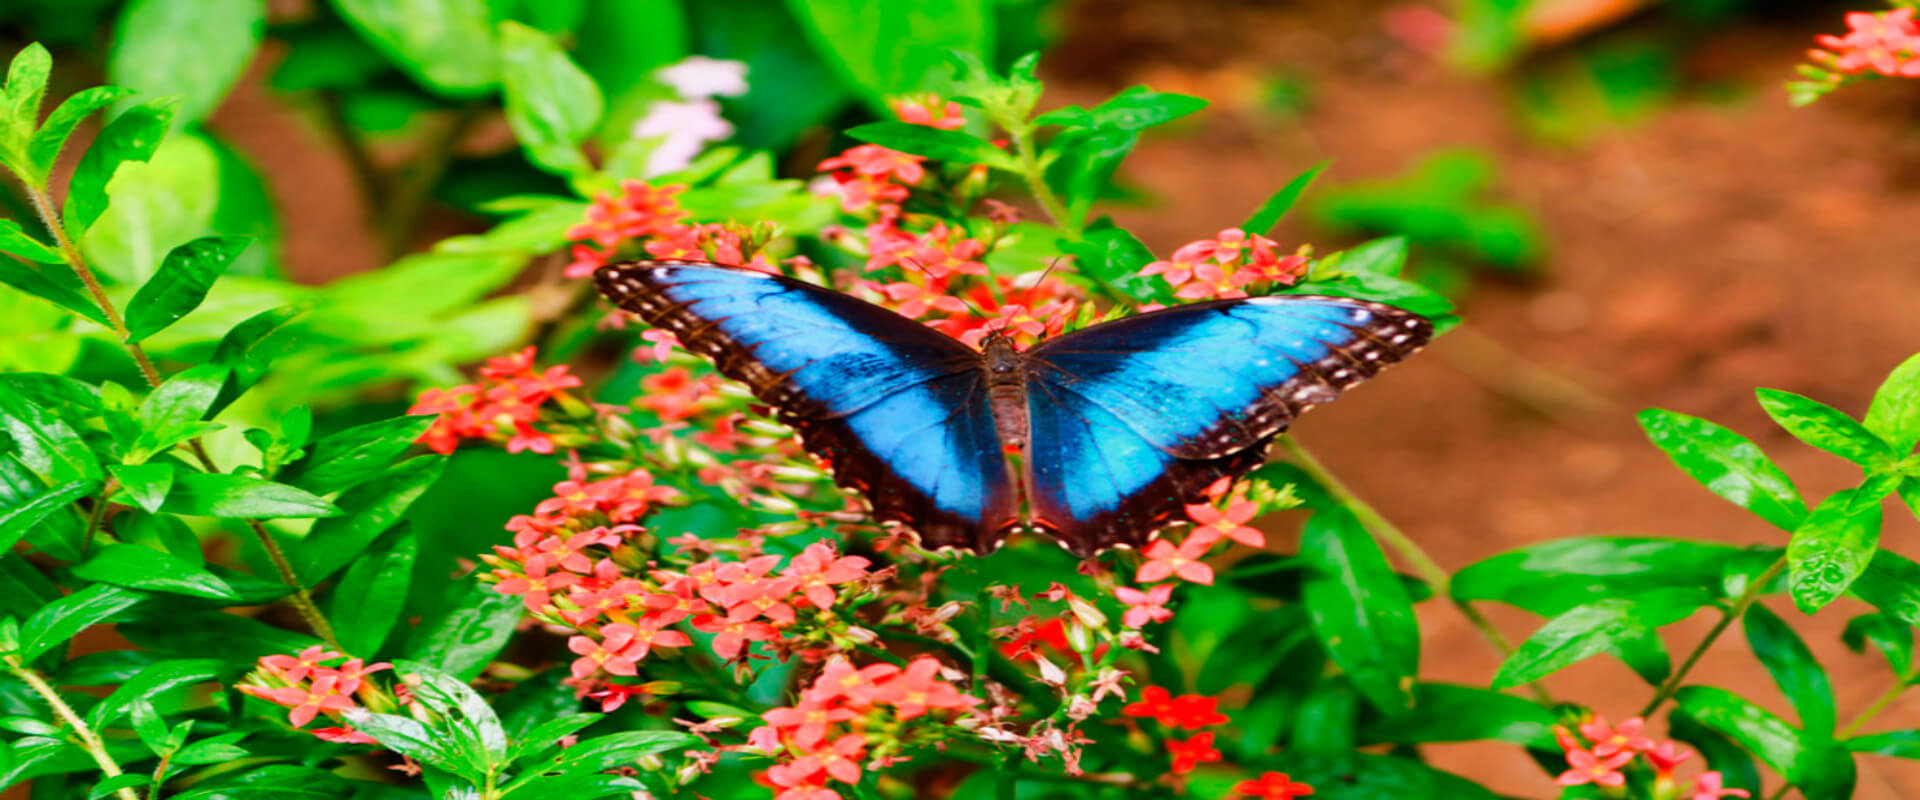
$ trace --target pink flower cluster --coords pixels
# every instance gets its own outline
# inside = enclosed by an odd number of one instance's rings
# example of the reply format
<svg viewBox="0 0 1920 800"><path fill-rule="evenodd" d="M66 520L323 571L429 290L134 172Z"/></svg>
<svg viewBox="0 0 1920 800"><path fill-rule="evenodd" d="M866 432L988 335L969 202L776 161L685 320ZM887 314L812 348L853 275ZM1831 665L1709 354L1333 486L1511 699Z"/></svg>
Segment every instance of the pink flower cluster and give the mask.
<svg viewBox="0 0 1920 800"><path fill-rule="evenodd" d="M1175 295L1183 299L1238 298L1249 296L1246 287L1258 284L1293 285L1305 272L1308 260L1300 254L1280 255L1273 240L1235 228L1219 231L1217 238L1194 241L1177 249L1171 259L1151 262L1138 273L1143 276L1159 275L1177 290Z"/></svg>
<svg viewBox="0 0 1920 800"><path fill-rule="evenodd" d="M504 441L509 452L531 451L544 454L554 453L555 444L549 433L534 426L540 420L542 408L550 399L564 398L565 390L582 385L564 364L541 370L533 368L536 347L528 346L517 354L493 358L479 371L484 382L424 391L409 410L409 414L435 414L439 417L418 441L436 452L450 455L464 438Z"/></svg>
<svg viewBox="0 0 1920 800"><path fill-rule="evenodd" d="M243 693L289 708L289 722L296 728L304 727L322 713L331 718L348 709L358 707L354 697L358 693L380 691L364 679L370 674L390 669L392 665L384 662L366 666L359 658L348 659L336 667L325 666L321 663L345 657L315 644L296 656L272 655L260 658L252 679L258 682L235 686ZM373 738L348 726L333 726L308 731L322 740L346 743L377 744Z"/></svg>
<svg viewBox="0 0 1920 800"><path fill-rule="evenodd" d="M1679 750L1673 742L1656 742L1644 734L1645 719L1636 717L1625 720L1618 727L1610 726L1602 716L1577 726L1581 738L1559 725L1553 729L1570 767L1555 780L1561 786L1575 786L1589 783L1608 788L1625 786L1626 776L1620 770L1640 755L1654 768L1656 785L1662 787L1676 787L1673 775L1675 767L1692 756L1691 752ZM1726 797L1748 798L1748 790L1724 787L1722 773L1708 770L1680 789L1686 800L1719 800Z"/></svg>
<svg viewBox="0 0 1920 800"><path fill-rule="evenodd" d="M1216 485L1225 509L1212 504L1190 504L1185 510L1195 525L1186 538L1177 544L1164 538L1155 540L1144 553L1146 560L1138 569L1134 580L1144 584L1175 578L1195 583L1212 584L1214 577L1213 569L1202 560L1210 549L1219 541L1230 540L1251 547L1264 547L1264 534L1246 525L1259 513L1259 504L1240 495L1225 496L1226 485ZM1128 600L1130 605L1140 605Z"/></svg>
<svg viewBox="0 0 1920 800"><path fill-rule="evenodd" d="M778 790L776 800L838 800L841 795L829 786L835 781L852 785L859 782L864 768L877 768L902 760L893 756L922 732L938 737L937 727L945 727L983 701L960 691L944 677L942 664L930 657L920 657L902 666L884 663L856 667L843 657L833 657L793 706L772 709L761 716L765 724L750 733L747 748L775 755L779 762L768 769L764 778Z"/></svg>
<svg viewBox="0 0 1920 800"><path fill-rule="evenodd" d="M1915 19L1916 10L1910 6L1879 13L1853 12L1845 16L1850 31L1841 36L1821 35L1816 40L1825 50L1812 51L1811 58L1831 70L1844 74L1876 73L1883 76L1920 77L1920 22Z"/></svg>

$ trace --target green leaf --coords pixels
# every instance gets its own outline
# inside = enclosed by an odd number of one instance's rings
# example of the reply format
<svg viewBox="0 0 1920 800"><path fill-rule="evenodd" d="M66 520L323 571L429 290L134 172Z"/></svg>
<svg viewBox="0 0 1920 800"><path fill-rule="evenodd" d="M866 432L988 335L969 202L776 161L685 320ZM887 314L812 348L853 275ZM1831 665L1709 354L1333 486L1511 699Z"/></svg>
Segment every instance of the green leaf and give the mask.
<svg viewBox="0 0 1920 800"><path fill-rule="evenodd" d="M501 594L478 582L471 584L455 604L437 618L424 622L415 629L406 649L408 659L431 666L461 679L472 679L493 659L512 637L514 624L524 612L519 598Z"/></svg>
<svg viewBox="0 0 1920 800"><path fill-rule="evenodd" d="M302 312L302 308L287 306L261 312L238 324L224 334L215 348L212 362L230 368L230 378L211 412L216 414L265 377L271 362L269 352L273 348L262 346L276 334L286 329L287 324Z"/></svg>
<svg viewBox="0 0 1920 800"><path fill-rule="evenodd" d="M505 760L510 763L540 752L557 744L560 739L570 736L602 719L605 715L592 713L576 713L541 722L518 738Z"/></svg>
<svg viewBox="0 0 1920 800"><path fill-rule="evenodd" d="M1329 508L1316 512L1302 529L1301 558L1315 570L1302 585L1302 596L1322 644L1371 704L1391 717L1412 707L1412 689L1419 662L1420 631L1411 604L1397 576L1374 540L1348 511Z"/></svg>
<svg viewBox="0 0 1920 800"><path fill-rule="evenodd" d="M1845 744L1850 751L1908 759L1920 759L1920 730L1897 730L1860 736L1847 740Z"/></svg>
<svg viewBox="0 0 1920 800"><path fill-rule="evenodd" d="M249 66L262 38L267 4L259 0L133 0L123 9L117 23L106 69L110 82L147 93L173 95L181 97L176 124L196 123L211 114Z"/></svg>
<svg viewBox="0 0 1920 800"><path fill-rule="evenodd" d="M948 88L949 51L961 51L990 61L995 40L993 8L984 0L919 0L910 4L884 0L791 0L786 4L817 51L835 67L846 84L865 93L877 109L888 96Z"/></svg>
<svg viewBox="0 0 1920 800"><path fill-rule="evenodd" d="M179 794L171 795L171 800L332 800L353 795L354 791L346 780L328 771L313 767L284 764L269 764L248 771L222 774Z"/></svg>
<svg viewBox="0 0 1920 800"><path fill-rule="evenodd" d="M351 562L385 532L398 522L406 511L445 471L449 460L436 456L423 456L404 462L382 477L356 487L340 496L337 501L342 514L316 523L306 538L289 556L297 574L310 585L317 584Z"/></svg>
<svg viewBox="0 0 1920 800"><path fill-rule="evenodd" d="M418 544L412 533L401 527L375 547L354 560L334 589L330 618L338 631L342 645L349 653L370 657L377 653L400 618L405 606Z"/></svg>
<svg viewBox="0 0 1920 800"><path fill-rule="evenodd" d="M1894 460L1895 454L1880 437L1841 411L1801 395L1773 389L1761 388L1755 390L1762 408L1785 430L1808 445L1824 450L1866 467L1880 466Z"/></svg>
<svg viewBox="0 0 1920 800"><path fill-rule="evenodd" d="M89 710L85 721L96 730L109 727L131 709L134 700L149 699L175 687L217 680L222 671L220 661L213 659L183 659L160 661L142 669L138 674L115 689L112 694Z"/></svg>
<svg viewBox="0 0 1920 800"><path fill-rule="evenodd" d="M168 379L141 402L136 416L141 429L128 457L130 461L142 460L206 432L211 426L202 422L214 403L226 378L226 367L214 364L203 364L188 369Z"/></svg>
<svg viewBox="0 0 1920 800"><path fill-rule="evenodd" d="M401 661L396 663L396 669L418 683L413 686L413 695L440 717L440 723L470 751L480 756L475 766L483 769L505 767L508 745L506 733L492 707L473 689L464 682L440 671L419 663Z"/></svg>
<svg viewBox="0 0 1920 800"><path fill-rule="evenodd" d="M0 554L4 554L30 530L48 517L82 498L94 493L99 487L97 482L89 480L76 480L39 492L29 499L0 509Z"/></svg>
<svg viewBox="0 0 1920 800"><path fill-rule="evenodd" d="M1447 297L1420 283L1381 273L1355 271L1341 274L1330 280L1316 279L1298 283L1287 292L1291 294L1322 294L1357 298L1390 304L1432 318L1444 317L1453 311L1453 304ZM1444 322L1436 319L1436 329L1444 331Z"/></svg>
<svg viewBox="0 0 1920 800"><path fill-rule="evenodd" d="M1856 597L1912 626L1920 626L1920 564L1884 549L1874 554L1867 568L1851 585L1850 591Z"/></svg>
<svg viewBox="0 0 1920 800"><path fill-rule="evenodd" d="M513 22L502 23L500 34L501 79L508 123L533 162L562 175L581 175L592 169L579 147L593 132L604 114L604 101L597 85L567 55L550 35Z"/></svg>
<svg viewBox="0 0 1920 800"><path fill-rule="evenodd" d="M1812 736L1831 736L1836 724L1835 702L1830 682L1826 674L1800 637L1777 616L1763 605L1753 604L1744 615L1744 629L1750 647L1794 708L1803 728Z"/></svg>
<svg viewBox="0 0 1920 800"><path fill-rule="evenodd" d="M7 258L0 258L0 282L26 294L46 300L106 327L111 326L97 304L85 294L78 281L54 269L43 271L34 269ZM4 234L8 227L15 225L10 221L0 220L0 234Z"/></svg>
<svg viewBox="0 0 1920 800"><path fill-rule="evenodd" d="M405 453L436 419L431 414L399 417L360 425L331 434L314 443L303 460L291 466L280 475L281 480L319 494L324 494L358 485L387 471L398 457Z"/></svg>
<svg viewBox="0 0 1920 800"><path fill-rule="evenodd" d="M301 518L334 516L339 510L334 505L319 497L296 487L241 475L196 473L189 472L177 475L173 491L162 506L162 510L170 513L233 518Z"/></svg>
<svg viewBox="0 0 1920 800"><path fill-rule="evenodd" d="M162 606L140 612L138 617L119 624L116 630L130 642L147 650L190 658L215 658L238 673L252 669L259 657L272 654L296 653L321 642L312 635L279 628L254 619L220 611L184 611L178 606Z"/></svg>
<svg viewBox="0 0 1920 800"><path fill-rule="evenodd" d="M1915 355L1896 367L1875 393L1863 425L1882 439L1900 456L1911 453L1920 439L1920 355Z"/></svg>
<svg viewBox="0 0 1920 800"><path fill-rule="evenodd" d="M454 98L472 98L485 94L496 85L500 69L492 13L485 0L333 0L333 5L340 15L399 67L435 93Z"/></svg>
<svg viewBox="0 0 1920 800"><path fill-rule="evenodd" d="M1722 773L1725 787L1745 789L1751 795L1759 795L1761 791L1761 778L1752 756L1729 738L1702 724L1683 709L1677 708L1669 713L1669 732L1674 740L1692 745L1706 759L1706 767Z"/></svg>
<svg viewBox="0 0 1920 800"><path fill-rule="evenodd" d="M1104 227L1088 231L1081 241L1064 244L1065 248L1075 256L1077 268L1091 278L1141 302L1167 302L1173 299L1172 289L1163 281L1141 276L1138 272L1154 260L1154 253L1131 232L1118 227Z"/></svg>
<svg viewBox="0 0 1920 800"><path fill-rule="evenodd" d="M1777 771L1784 773L1801 757L1802 749L1798 731L1775 715L1726 690L1708 686L1687 686L1676 692L1675 701L1687 713L1702 724L1730 737Z"/></svg>
<svg viewBox="0 0 1920 800"><path fill-rule="evenodd" d="M30 139L39 122L38 113L51 71L51 56L45 47L36 42L26 46L11 60L4 87L0 87L0 159L17 172L27 174L29 162L24 156Z"/></svg>
<svg viewBox="0 0 1920 800"><path fill-rule="evenodd" d="M107 185L123 164L130 161L145 162L151 159L165 137L174 111L174 99L166 98L128 108L103 127L76 167L70 182L63 212L68 235L79 240L108 207Z"/></svg>
<svg viewBox="0 0 1920 800"><path fill-rule="evenodd" d="M1011 155L986 140L959 130L948 130L899 121L884 121L857 126L846 131L849 137L891 149L940 161L959 164L982 164L1002 170L1018 172L1021 168Z"/></svg>
<svg viewBox="0 0 1920 800"><path fill-rule="evenodd" d="M73 574L87 580L130 588L230 601L238 600L233 589L225 581L196 565L162 552L137 545L116 543L105 546L85 562L73 567Z"/></svg>
<svg viewBox="0 0 1920 800"><path fill-rule="evenodd" d="M180 245L169 252L156 273L135 294L126 309L126 323L132 335L131 341L138 342L167 327L199 306L216 280L253 240L247 236L208 236Z"/></svg>
<svg viewBox="0 0 1920 800"><path fill-rule="evenodd" d="M369 712L361 708L350 708L343 713L351 726L375 738L384 747L425 764L455 773L477 783L484 777L453 756L449 751L449 745L425 725L410 717Z"/></svg>
<svg viewBox="0 0 1920 800"><path fill-rule="evenodd" d="M1264 202L1241 227L1250 234L1269 235L1282 218L1293 208L1310 184L1330 166L1331 161L1321 161L1294 178ZM1402 240L1402 250L1406 246Z"/></svg>
<svg viewBox="0 0 1920 800"><path fill-rule="evenodd" d="M125 502L152 513L157 511L171 488L175 475L173 464L162 462L133 465L109 465L108 472L121 488L111 499L117 502Z"/></svg>
<svg viewBox="0 0 1920 800"><path fill-rule="evenodd" d="M1384 742L1414 744L1434 742L1457 742L1496 739L1536 749L1555 748L1555 738L1551 730L1557 719L1551 711L1524 699L1480 688L1437 683L1421 683L1415 689L1415 701L1412 710L1394 717L1372 719L1359 733L1364 743Z"/></svg>
<svg viewBox="0 0 1920 800"><path fill-rule="evenodd" d="M1409 254L1409 241L1404 235L1375 239L1341 252L1336 266L1341 272L1389 276L1397 275L1405 265Z"/></svg>
<svg viewBox="0 0 1920 800"><path fill-rule="evenodd" d="M1856 652L1863 652L1869 641L1885 656L1892 672L1897 676L1905 676L1910 673L1913 662L1914 639L1912 627L1890 614L1877 612L1859 615L1850 620L1842 635L1842 640L1848 648Z"/></svg>
<svg viewBox="0 0 1920 800"><path fill-rule="evenodd" d="M1789 562L1789 592L1798 608L1811 615L1846 591L1874 558L1881 529L1881 510L1877 504L1855 509L1850 501L1857 490L1842 490L1829 497L1796 529L1786 551Z"/></svg>
<svg viewBox="0 0 1920 800"><path fill-rule="evenodd" d="M634 765L642 757L700 746L703 742L697 737L681 731L628 731L584 740L560 752L543 771L557 771L563 774L581 774Z"/></svg>
<svg viewBox="0 0 1920 800"><path fill-rule="evenodd" d="M135 605L147 596L142 593L116 586L93 585L67 595L44 606L21 624L21 661L30 663L56 644L64 643L83 630Z"/></svg>
<svg viewBox="0 0 1920 800"><path fill-rule="evenodd" d="M1787 531L1794 531L1807 515L1805 504L1792 482L1757 446L1741 435L1707 420L1661 409L1647 409L1638 415L1639 421L1654 444L1662 449L1682 470L1715 493Z"/></svg>
<svg viewBox="0 0 1920 800"><path fill-rule="evenodd" d="M1723 544L1688 540L1635 537L1576 537L1560 539L1499 554L1458 571L1449 585L1453 598L1461 600L1497 600L1546 616L1556 616L1575 607L1612 596L1624 596L1666 588L1713 588L1719 586L1726 563L1743 549Z"/></svg>
<svg viewBox="0 0 1920 800"><path fill-rule="evenodd" d="M134 94L132 90L118 86L98 86L76 92L61 103L32 137L28 146L28 159L36 181L45 182L76 126L88 116L109 105Z"/></svg>
<svg viewBox="0 0 1920 800"><path fill-rule="evenodd" d="M1290 752L1318 755L1331 755L1349 752L1354 749L1357 739L1356 722L1360 709L1360 701L1350 682L1335 678L1317 682L1313 690L1302 698L1296 711L1288 747Z"/></svg>
<svg viewBox="0 0 1920 800"><path fill-rule="evenodd" d="M80 244L82 252L100 271L125 284L141 284L155 275L171 250L223 227L218 219L222 194L222 178L229 171L222 165L221 148L204 133L189 129L170 133L144 163L123 164L106 187L111 202Z"/></svg>
<svg viewBox="0 0 1920 800"><path fill-rule="evenodd" d="M1611 597L1570 610L1551 619L1518 647L1499 669L1491 684L1497 690L1526 684L1604 651L1616 654L1652 684L1664 677L1670 665L1655 629L1683 618L1711 599L1706 593L1687 590L1664 590L1627 597Z"/></svg>
<svg viewBox="0 0 1920 800"><path fill-rule="evenodd" d="M42 407L25 397L9 392L0 392L0 432L11 438L14 454L26 467L52 484L62 484L77 480L96 482L103 478L103 471L97 459L85 441L72 427L52 410Z"/></svg>
<svg viewBox="0 0 1920 800"><path fill-rule="evenodd" d="M3 218L0 222L0 250L33 263L65 266L65 261L61 253L51 245L42 242L25 231L17 221Z"/></svg>
<svg viewBox="0 0 1920 800"><path fill-rule="evenodd" d="M146 786L151 780L150 776L135 774L121 774L103 780L93 785L86 796L88 800L94 800L112 795L123 790Z"/></svg>

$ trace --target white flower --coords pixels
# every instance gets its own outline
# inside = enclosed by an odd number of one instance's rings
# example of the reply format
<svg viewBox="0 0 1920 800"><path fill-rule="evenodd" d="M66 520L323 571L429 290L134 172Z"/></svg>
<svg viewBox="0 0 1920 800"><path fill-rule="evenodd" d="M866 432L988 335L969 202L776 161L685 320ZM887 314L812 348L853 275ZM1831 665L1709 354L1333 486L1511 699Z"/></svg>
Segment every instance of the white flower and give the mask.
<svg viewBox="0 0 1920 800"><path fill-rule="evenodd" d="M696 55L655 71L655 77L686 99L702 99L718 96L737 97L749 91L746 80L747 64L738 61L718 60Z"/></svg>
<svg viewBox="0 0 1920 800"><path fill-rule="evenodd" d="M644 176L649 178L683 169L698 155L707 143L726 139L732 135L735 128L721 116L718 103L707 98L685 101L656 101L650 106L646 115L635 124L633 135L637 138L658 138L662 140L649 155Z"/></svg>

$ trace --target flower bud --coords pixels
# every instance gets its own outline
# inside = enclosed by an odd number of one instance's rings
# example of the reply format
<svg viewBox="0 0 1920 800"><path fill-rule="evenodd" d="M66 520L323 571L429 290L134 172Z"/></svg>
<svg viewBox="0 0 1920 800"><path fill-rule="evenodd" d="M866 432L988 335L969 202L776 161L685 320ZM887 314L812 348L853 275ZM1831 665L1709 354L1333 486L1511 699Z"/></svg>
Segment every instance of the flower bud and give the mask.
<svg viewBox="0 0 1920 800"><path fill-rule="evenodd" d="M1073 614L1081 623L1090 628L1103 628L1107 625L1108 619L1096 606L1076 595L1069 595L1067 601L1069 608Z"/></svg>
<svg viewBox="0 0 1920 800"><path fill-rule="evenodd" d="M1087 654L1091 652L1095 645L1094 639L1091 629L1076 620L1070 620L1065 626L1065 635L1069 645L1076 653Z"/></svg>

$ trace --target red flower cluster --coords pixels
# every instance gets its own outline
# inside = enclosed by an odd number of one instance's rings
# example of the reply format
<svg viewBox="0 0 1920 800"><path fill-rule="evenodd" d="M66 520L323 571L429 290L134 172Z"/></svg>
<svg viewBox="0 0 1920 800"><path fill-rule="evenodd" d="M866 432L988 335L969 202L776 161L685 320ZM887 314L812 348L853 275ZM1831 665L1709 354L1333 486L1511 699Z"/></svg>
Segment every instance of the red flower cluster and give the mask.
<svg viewBox="0 0 1920 800"><path fill-rule="evenodd" d="M274 655L262 657L252 678L260 683L237 685L237 689L246 694L289 708L289 721L296 728L305 726L321 714L334 717L344 710L358 706L354 699L356 693L379 691L364 679L367 675L392 668L387 662L366 665L358 658L348 659L337 667L323 666L322 662L343 658L343 654L326 650L316 644L296 656ZM347 743L377 744L373 738L348 726L335 726L308 731L322 740Z"/></svg>
<svg viewBox="0 0 1920 800"><path fill-rule="evenodd" d="M1286 773L1267 771L1259 779L1244 781L1236 785L1235 790L1239 794L1264 800L1289 800L1314 794L1313 788L1307 784L1293 782Z"/></svg>
<svg viewBox="0 0 1920 800"><path fill-rule="evenodd" d="M1920 77L1920 22L1915 19L1916 10L1910 6L1879 13L1855 12L1845 15L1850 30L1843 36L1823 35L1816 40L1826 50L1814 50L1810 55L1815 62L1842 74L1858 74L1870 71L1885 76Z"/></svg>
<svg viewBox="0 0 1920 800"><path fill-rule="evenodd" d="M674 488L655 485L651 474L640 469L623 476L585 483L583 476L554 485L555 496L539 503L532 515L515 515L505 526L515 534L513 547L495 546L496 555L482 557L495 568L488 576L500 593L521 596L529 612L551 614L578 625L594 619L615 594L599 599L620 584L623 568L605 555L641 529L637 523L659 504L679 496ZM554 595L562 590L568 591L557 604Z"/></svg>
<svg viewBox="0 0 1920 800"><path fill-rule="evenodd" d="M1563 727L1554 727L1557 740L1565 753L1569 768L1555 780L1561 786L1573 786L1591 783L1602 787L1615 788L1626 785L1626 775L1620 770L1637 756L1643 756L1654 769L1656 784L1668 797L1676 785L1673 776L1674 767L1691 757L1693 753L1679 750L1673 742L1656 742L1643 734L1645 723L1644 718L1636 717L1625 720L1618 727L1610 726L1603 717L1596 716L1592 720L1579 725L1578 729L1586 744ZM1719 800L1726 797L1750 797L1748 790L1723 787L1723 776L1718 771L1708 771L1698 776L1681 791L1688 800Z"/></svg>
<svg viewBox="0 0 1920 800"><path fill-rule="evenodd" d="M1292 285L1305 273L1307 262L1303 254L1280 255L1273 240L1235 228L1221 231L1217 238L1194 241L1176 250L1171 259L1151 262L1139 272L1143 276L1159 275L1177 290L1176 295L1182 299L1237 298L1249 296L1246 287L1261 283Z"/></svg>
<svg viewBox="0 0 1920 800"><path fill-rule="evenodd" d="M417 441L442 454L451 454L463 438L503 440L509 452L531 451L544 454L554 453L555 445L549 433L536 428L544 404L553 399L569 400L564 391L582 384L563 364L540 371L532 367L537 348L529 346L517 354L490 359L480 372L484 382L424 391L409 410L409 414L436 414L440 416Z"/></svg>
<svg viewBox="0 0 1920 800"><path fill-rule="evenodd" d="M620 194L602 193L596 196L583 221L566 230L567 238L575 241L571 249L573 260L563 273L570 278L587 278L600 266L620 260L623 247L655 237L677 237L688 227L677 222L688 213L680 207L676 195L687 188L683 184L658 187L636 180L622 181ZM627 256L635 255L628 246Z"/></svg>
<svg viewBox="0 0 1920 800"><path fill-rule="evenodd" d="M1139 700L1123 707L1122 712L1126 716L1152 719L1169 728L1195 731L1228 723L1230 718L1217 710L1217 698L1201 695L1172 696L1165 688L1150 685L1142 691ZM1173 774L1189 773L1200 764L1221 761L1222 755L1214 747L1215 733L1202 731L1185 740L1167 739L1166 743L1170 754Z"/></svg>
<svg viewBox="0 0 1920 800"><path fill-rule="evenodd" d="M915 739L915 726L904 724L919 718L931 723L921 729L938 738L936 726L945 727L983 701L959 690L942 677L942 665L931 657L919 657L903 667L881 663L857 668L840 656L831 660L794 706L772 709L761 716L766 724L749 734L748 748L776 755L781 761L766 772L766 779L779 789L777 800L836 800L841 796L827 785L832 781L853 784L859 782L863 769L901 760L893 756Z"/></svg>
<svg viewBox="0 0 1920 800"><path fill-rule="evenodd" d="M899 118L905 122L943 129L952 130L964 126L965 120L961 107L957 102L944 101L936 95L926 94L893 98L889 104Z"/></svg>

